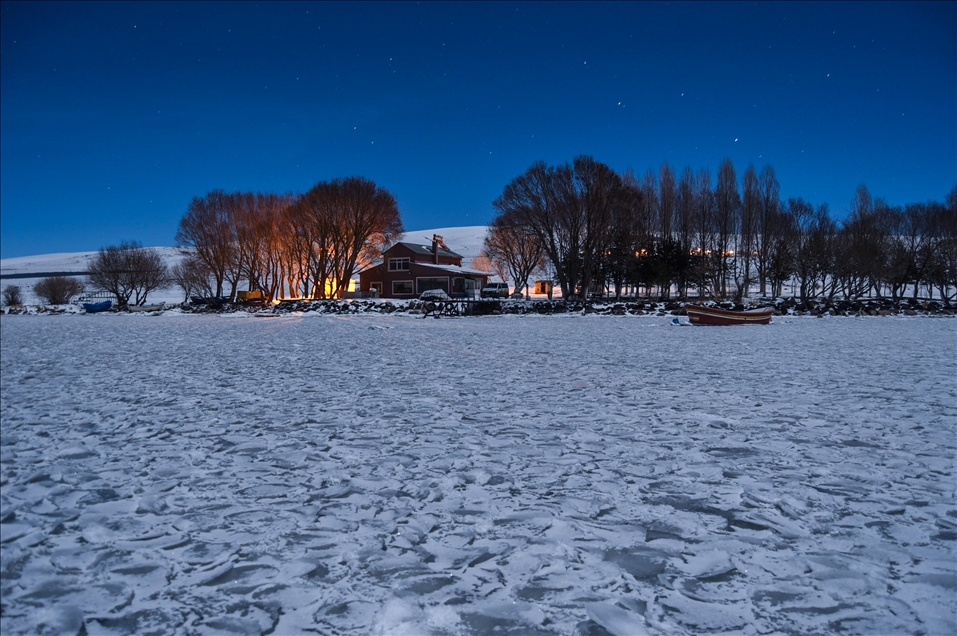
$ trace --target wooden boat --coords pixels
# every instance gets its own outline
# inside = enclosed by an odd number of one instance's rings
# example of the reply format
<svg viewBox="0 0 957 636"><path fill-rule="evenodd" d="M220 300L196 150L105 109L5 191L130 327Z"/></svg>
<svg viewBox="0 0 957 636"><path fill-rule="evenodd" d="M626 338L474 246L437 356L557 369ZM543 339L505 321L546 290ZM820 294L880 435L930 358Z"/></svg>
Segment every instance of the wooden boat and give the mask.
<svg viewBox="0 0 957 636"><path fill-rule="evenodd" d="M692 325L750 325L769 324L773 313L773 308L762 308L743 311L735 311L703 306L687 305L685 309Z"/></svg>
<svg viewBox="0 0 957 636"><path fill-rule="evenodd" d="M107 311L112 307L112 301L107 300L102 302L96 303L82 303L83 308L86 313L97 313Z"/></svg>

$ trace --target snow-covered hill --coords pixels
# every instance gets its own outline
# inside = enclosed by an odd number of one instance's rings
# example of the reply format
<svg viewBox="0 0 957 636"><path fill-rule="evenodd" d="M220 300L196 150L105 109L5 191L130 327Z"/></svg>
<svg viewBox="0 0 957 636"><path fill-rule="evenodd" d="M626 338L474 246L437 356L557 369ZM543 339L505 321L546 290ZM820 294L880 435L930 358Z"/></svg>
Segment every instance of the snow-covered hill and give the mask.
<svg viewBox="0 0 957 636"><path fill-rule="evenodd" d="M60 253L10 258L0 260L0 274L5 280L12 275L35 273L64 272L82 272L86 269L91 258L96 255L97 251ZM179 262L181 255L176 247L156 247L169 265Z"/></svg>
<svg viewBox="0 0 957 636"><path fill-rule="evenodd" d="M402 241L420 241L431 242L432 234L442 235L445 244L453 251L463 256L463 266L470 267L474 258L481 252L488 226L465 226L411 231L403 235Z"/></svg>

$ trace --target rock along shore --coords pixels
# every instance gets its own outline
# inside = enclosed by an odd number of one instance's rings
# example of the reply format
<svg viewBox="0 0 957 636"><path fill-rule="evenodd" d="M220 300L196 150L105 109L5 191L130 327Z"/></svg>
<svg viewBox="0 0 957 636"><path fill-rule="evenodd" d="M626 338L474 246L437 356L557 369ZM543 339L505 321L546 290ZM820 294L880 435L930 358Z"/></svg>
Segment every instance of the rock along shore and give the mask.
<svg viewBox="0 0 957 636"><path fill-rule="evenodd" d="M739 310L772 306L776 316L792 315L833 316L957 315L957 306L926 300L902 299L895 302L890 299L843 300L802 302L793 298L759 299L746 303L701 301L700 304L734 310ZM536 299L530 300L505 299L483 301L465 305L464 315L546 315L553 314L681 316L686 314L683 306L699 302L599 299L586 302ZM174 310L184 313L208 314L245 312L263 315L280 315L292 313L353 314L401 314L422 315L434 313L436 305L430 301L416 300L394 302L387 300L293 300L265 306L253 304L230 303L214 307L185 304L167 306L153 314ZM3 307L2 314L48 315L53 314L83 314L82 310L78 305L48 306ZM125 310L110 310L115 314Z"/></svg>

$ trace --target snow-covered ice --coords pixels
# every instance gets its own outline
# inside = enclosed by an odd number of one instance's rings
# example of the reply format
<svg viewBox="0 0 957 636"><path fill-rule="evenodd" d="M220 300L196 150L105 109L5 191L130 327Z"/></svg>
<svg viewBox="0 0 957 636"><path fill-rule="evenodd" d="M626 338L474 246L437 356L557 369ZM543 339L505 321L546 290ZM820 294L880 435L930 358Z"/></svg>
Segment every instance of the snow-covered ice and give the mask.
<svg viewBox="0 0 957 636"><path fill-rule="evenodd" d="M957 332L950 318L776 318L770 327L676 328L660 317L518 316L425 320L408 315L324 316L183 315L5 316L0 319L2 448L0 574L3 634L692 634L727 632L747 634L953 634L957 628L957 459Z"/></svg>

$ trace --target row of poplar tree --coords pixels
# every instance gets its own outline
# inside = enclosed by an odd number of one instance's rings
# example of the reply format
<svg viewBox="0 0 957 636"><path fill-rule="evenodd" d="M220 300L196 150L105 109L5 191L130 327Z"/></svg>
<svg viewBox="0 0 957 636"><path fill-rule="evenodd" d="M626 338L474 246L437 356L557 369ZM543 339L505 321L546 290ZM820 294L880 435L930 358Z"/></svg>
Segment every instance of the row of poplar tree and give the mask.
<svg viewBox="0 0 957 636"><path fill-rule="evenodd" d="M898 299L904 292L937 296L949 304L957 294L957 187L951 190L944 203L931 201L894 208L859 185L846 218L839 223L831 218L826 204L815 206L801 197L782 199L774 168L766 165L759 173L749 164L739 182L731 160L721 162L715 179L706 168L696 172L686 167L678 176L666 162L657 173L649 170L641 181L629 172L621 175L589 156L579 156L570 164L549 166L540 161L507 184L493 205L497 211L485 240L484 254L522 289L531 276L543 276L559 284L564 298L613 292L618 299L623 293L687 297L691 289L699 296L738 300L751 294L778 296L789 281L802 300L887 296Z"/></svg>

